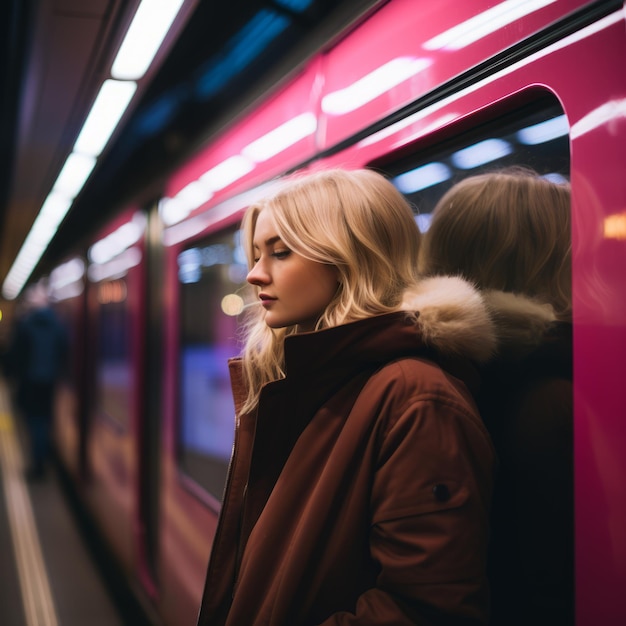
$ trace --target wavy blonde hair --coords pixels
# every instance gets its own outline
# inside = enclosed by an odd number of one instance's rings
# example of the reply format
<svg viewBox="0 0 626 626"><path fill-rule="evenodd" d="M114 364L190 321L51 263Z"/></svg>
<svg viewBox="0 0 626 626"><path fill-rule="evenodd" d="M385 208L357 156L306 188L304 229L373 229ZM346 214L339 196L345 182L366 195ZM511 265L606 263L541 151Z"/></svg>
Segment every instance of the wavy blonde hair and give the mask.
<svg viewBox="0 0 626 626"><path fill-rule="evenodd" d="M439 201L433 212L433 218L420 253L420 269L427 275L452 274L461 275L481 289L494 289L526 295L553 306L557 319L571 320L571 224L570 185L552 183L528 168L511 168L495 172L469 177L452 187Z"/></svg>
<svg viewBox="0 0 626 626"><path fill-rule="evenodd" d="M272 213L279 237L292 251L312 261L331 265L337 268L339 279L337 292L317 322L316 329L326 328L397 310L406 289L418 281L417 265L421 238L411 207L401 193L383 176L371 170L354 170L332 169L286 179L276 194L249 207L243 219L243 241L250 269L254 262L253 238L258 216L264 210ZM243 367L248 387L248 396L241 413L255 408L262 384L284 377L284 337L298 332L297 325L273 330L264 323L264 313L260 307L251 307L251 313L244 327Z"/></svg>

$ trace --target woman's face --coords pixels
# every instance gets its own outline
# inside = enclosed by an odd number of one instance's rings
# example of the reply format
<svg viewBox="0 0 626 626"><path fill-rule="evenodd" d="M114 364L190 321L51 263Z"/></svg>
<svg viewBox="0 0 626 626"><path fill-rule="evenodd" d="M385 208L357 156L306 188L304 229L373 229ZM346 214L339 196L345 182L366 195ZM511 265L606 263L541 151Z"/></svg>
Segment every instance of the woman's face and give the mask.
<svg viewBox="0 0 626 626"><path fill-rule="evenodd" d="M288 248L278 236L273 217L269 211L265 210L258 215L253 237L254 255L255 264L247 277L248 282L258 287L261 304L266 310L265 321L269 327L276 328L297 325L304 331L313 330L317 321L336 293L338 283L337 272L334 266L320 263L307 259Z"/></svg>

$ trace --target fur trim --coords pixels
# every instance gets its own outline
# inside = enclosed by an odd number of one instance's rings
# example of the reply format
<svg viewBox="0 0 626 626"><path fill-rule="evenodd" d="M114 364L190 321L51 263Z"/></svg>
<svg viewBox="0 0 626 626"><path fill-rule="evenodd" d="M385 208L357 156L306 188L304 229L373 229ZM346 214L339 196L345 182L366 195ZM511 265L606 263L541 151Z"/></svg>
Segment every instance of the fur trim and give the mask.
<svg viewBox="0 0 626 626"><path fill-rule="evenodd" d="M522 295L500 291L488 290L483 293L483 297L496 326L498 338L498 355L513 359L522 357L530 352L540 344L549 327L556 322L556 316L552 306Z"/></svg>
<svg viewBox="0 0 626 626"><path fill-rule="evenodd" d="M424 279L415 287L405 293L402 304L403 310L417 313L415 319L426 343L446 355L462 355L480 363L486 361L495 353L497 343L495 327L482 296L470 283L459 277L441 276Z"/></svg>

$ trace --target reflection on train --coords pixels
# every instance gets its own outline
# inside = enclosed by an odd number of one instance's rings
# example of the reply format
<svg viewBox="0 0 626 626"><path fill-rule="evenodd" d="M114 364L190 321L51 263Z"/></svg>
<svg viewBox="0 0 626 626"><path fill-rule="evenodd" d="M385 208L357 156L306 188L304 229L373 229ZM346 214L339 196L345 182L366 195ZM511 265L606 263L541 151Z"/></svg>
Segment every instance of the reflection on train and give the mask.
<svg viewBox="0 0 626 626"><path fill-rule="evenodd" d="M372 167L388 175L414 206L420 229L428 229L430 211L443 193L462 177L514 164L528 165L553 181L572 181L575 415L576 609L578 626L619 624L626 620L621 591L626 583L626 499L620 496L622 477L626 475L623 389L626 297L621 268L626 266L623 172L626 166L626 77L623 71L626 42L625 20L622 3L560 0L457 3L393 0L381 3L347 33L324 46L294 74L163 179L161 196L144 205L124 207L102 231L93 235L89 249L73 249L49 277L58 309L72 328L73 368L57 402L56 441L62 462L102 536L135 592L171 626L191 626L195 622L232 445L234 422L226 361L238 352L238 325L249 299L245 287L246 264L239 242L239 219L251 200L268 192L279 175L298 169L329 166Z"/></svg>

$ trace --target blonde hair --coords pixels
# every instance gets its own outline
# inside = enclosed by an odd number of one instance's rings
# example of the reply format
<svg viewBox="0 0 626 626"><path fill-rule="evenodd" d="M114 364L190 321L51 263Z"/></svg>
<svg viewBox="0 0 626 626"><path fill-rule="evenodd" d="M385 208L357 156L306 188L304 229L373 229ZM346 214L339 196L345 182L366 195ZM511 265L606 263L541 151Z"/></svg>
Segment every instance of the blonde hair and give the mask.
<svg viewBox="0 0 626 626"><path fill-rule="evenodd" d="M452 187L441 199L433 211L433 218L421 251L420 268L427 275L454 274L463 276L481 289L494 289L526 295L553 306L557 318L563 320L571 319L571 222L570 185L552 183L527 168L512 168L497 172L469 177Z"/></svg>
<svg viewBox="0 0 626 626"><path fill-rule="evenodd" d="M322 329L397 310L400 306L404 291L419 280L417 266L421 236L411 208L402 194L383 176L371 170L349 170L334 169L288 178L276 194L249 207L243 221L243 240L250 269L254 262L253 236L259 214L263 211L271 211L280 239L294 252L312 261L332 265L337 269L339 280L337 292L318 321L316 328ZM269 328L263 320L264 314L260 307L251 307L251 316L244 327L245 342L243 363L249 394L241 412L245 412L256 406L261 386L267 382L284 377L283 365L284 355L283 346L285 337L298 331L297 326L275 329Z"/></svg>

